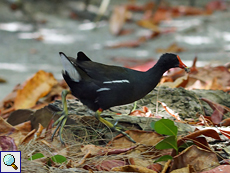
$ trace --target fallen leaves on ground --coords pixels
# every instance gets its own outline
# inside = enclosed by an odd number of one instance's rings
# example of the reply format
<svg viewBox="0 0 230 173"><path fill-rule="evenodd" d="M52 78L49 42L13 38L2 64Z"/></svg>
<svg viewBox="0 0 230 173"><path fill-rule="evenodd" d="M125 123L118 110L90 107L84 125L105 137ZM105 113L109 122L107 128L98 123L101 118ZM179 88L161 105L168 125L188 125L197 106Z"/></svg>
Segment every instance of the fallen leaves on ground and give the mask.
<svg viewBox="0 0 230 173"><path fill-rule="evenodd" d="M54 130L51 126L46 124L51 120L53 116L51 112L47 112L46 108L39 108L51 102L56 98L60 98L61 91L68 86L63 82L58 82L53 76L46 72L38 72L23 85L17 85L12 93L7 96L1 103L0 140L0 145L2 150L17 150L19 145L29 145L34 142L37 147L38 144L49 150L49 154L44 154L45 158L38 159L37 162L47 165L47 160L50 160L50 164L53 168L61 166L50 159L50 154L60 154L70 159L65 165L69 168L77 167L95 171L114 171L116 170L125 171L129 170L143 172L159 172L163 166L169 168L173 171L189 171L193 168L202 171L207 169L212 169L220 164L216 161L216 156L205 137L210 137L216 140L221 140L217 131L210 129L202 130L198 130L190 134L178 138L177 142L178 146L182 146L187 141L192 141L194 145L178 154L177 155L173 149L161 150L154 149L159 142L165 137L152 131L132 130L126 131L138 144L134 144L121 134L117 136L105 146L100 146L89 144L82 144L77 147L74 158L70 158L70 154L73 151L70 145L60 147L60 142L56 137L53 142L50 141L51 135ZM165 74L161 82L162 84L171 83L171 87L190 87L191 83L202 78L204 83L208 80L213 80L217 75L219 80L215 79L217 84L210 86L221 86L221 89L228 90L229 84L229 70L227 66L210 67L196 67L197 57L194 61L192 69L190 73L186 76L183 70L171 70ZM223 120L223 115L229 112L229 108L206 99L202 97L202 100L208 103L213 109L213 113L211 117L204 115L202 120L207 121L204 125L210 126L217 124L221 126L230 124L228 119ZM30 105L33 101L32 109L39 109L36 111L29 111L20 109L11 114L9 118L9 122L21 123L21 124L13 126L6 122L3 118L7 119L7 115L15 109L16 99L20 90L23 94L23 89L26 97L22 97L20 105ZM140 110L135 110L130 113L131 116L150 117L154 116L149 108L145 106ZM157 164L153 164L153 160L165 155L169 155L174 156L173 162L167 165L166 163ZM161 103L167 112L179 120L178 114L167 105L162 102ZM27 121L32 114L36 120L36 124L40 121L45 124L45 128L41 125L37 125L35 130L35 125ZM141 61L142 71L146 71L153 65L145 66L145 63L156 63L152 61ZM204 163L199 161L206 158L208 154L212 159L212 164L208 166ZM229 139L229 131L220 129L218 130ZM137 61L130 59L129 63L139 63ZM193 155L198 158L193 160L188 157ZM36 79L37 85L31 82ZM214 76L211 71L218 72ZM37 90L39 94L32 95ZM45 123L40 118L45 117ZM31 95L33 100L26 100L30 98ZM41 74L40 78L35 76ZM17 117L19 114L21 118ZM201 122L197 121L195 124ZM202 163L200 166L198 163Z"/></svg>
<svg viewBox="0 0 230 173"><path fill-rule="evenodd" d="M125 6L115 6L113 10L113 12L110 18L110 30L111 34L115 35L119 35L121 32L123 28L123 24L124 25L126 20L127 20L129 13L126 8Z"/></svg>
<svg viewBox="0 0 230 173"><path fill-rule="evenodd" d="M164 29L160 29L158 25L163 21L165 21L182 16L206 15L210 15L213 11L218 10L226 10L226 3L222 2L214 1L207 3L206 7L202 8L187 6L172 6L168 3L162 2L164 1L160 1L156 3L152 2L148 2L143 5L134 4L136 3L114 6L112 14L110 18L109 26L111 34L118 36L119 35L123 35L121 30L125 30L125 25L127 21L132 22L136 22L137 25L148 29L159 35L163 33L174 32L178 29L175 28L171 28L170 31L164 31ZM112 45L106 45L110 48L134 47L138 47L145 42L139 40L141 39L137 39L132 41L126 41ZM160 48L155 51L160 52L164 52L168 51L175 52L181 52L186 50L182 48L174 45L173 44L171 48L165 49ZM142 19L137 21L136 21L132 14L136 12L143 14ZM156 37L151 37L154 38Z"/></svg>
<svg viewBox="0 0 230 173"><path fill-rule="evenodd" d="M22 88L17 91L17 95L15 99L14 105L16 110L19 109L31 108L31 107L35 106L36 102L41 98L48 94L51 90L54 85L57 84L57 80L54 77L52 73L48 73L42 70L39 70L35 75L25 82L22 86Z"/></svg>
<svg viewBox="0 0 230 173"><path fill-rule="evenodd" d="M194 145L191 145L193 146L187 148L178 155L174 157L172 166L171 171L174 170L182 168L187 167L187 165L192 165L193 169L198 172L208 170L213 168L219 166L219 162L217 157L215 153L214 152L202 149Z"/></svg>
<svg viewBox="0 0 230 173"><path fill-rule="evenodd" d="M177 53L185 51L185 49L179 46L175 43L171 44L168 48L160 48L156 49L156 52L159 53L163 53L172 52Z"/></svg>

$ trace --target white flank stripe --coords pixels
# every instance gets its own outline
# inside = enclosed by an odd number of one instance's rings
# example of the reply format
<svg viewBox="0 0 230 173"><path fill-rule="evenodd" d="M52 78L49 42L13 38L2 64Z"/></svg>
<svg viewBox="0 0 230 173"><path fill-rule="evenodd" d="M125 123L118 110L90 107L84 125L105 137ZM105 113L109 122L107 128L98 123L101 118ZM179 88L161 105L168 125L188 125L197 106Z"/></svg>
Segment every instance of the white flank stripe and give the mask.
<svg viewBox="0 0 230 173"><path fill-rule="evenodd" d="M116 80L112 81L107 81L103 82L103 84L107 84L116 83L130 83L129 80Z"/></svg>
<svg viewBox="0 0 230 173"><path fill-rule="evenodd" d="M101 88L97 90L96 91L96 92L107 91L111 89L109 88Z"/></svg>

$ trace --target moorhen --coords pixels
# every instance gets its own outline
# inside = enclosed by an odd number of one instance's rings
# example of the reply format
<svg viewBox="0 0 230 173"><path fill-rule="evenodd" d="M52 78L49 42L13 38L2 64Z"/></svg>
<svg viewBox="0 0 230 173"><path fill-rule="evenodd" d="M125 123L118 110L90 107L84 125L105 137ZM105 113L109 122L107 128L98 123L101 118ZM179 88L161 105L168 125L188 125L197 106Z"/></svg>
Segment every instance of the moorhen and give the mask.
<svg viewBox="0 0 230 173"><path fill-rule="evenodd" d="M171 68L178 67L184 69L187 73L189 69L181 60L179 56L171 53L166 53L162 55L158 61L152 68L145 72L136 71L128 68L108 65L103 64L91 61L83 52L78 52L76 59L71 57L67 57L64 53L60 52L62 62L64 69L62 72L64 78L70 88L71 91L63 90L62 94L62 98L63 110L62 115L54 124L54 125L58 124L52 136L53 140L54 135L60 126L59 134L61 142L64 144L62 137L62 131L67 119L68 115L67 105L66 100L66 95L70 93L79 99L82 103L95 112L95 116L98 120L106 125L111 128L125 135L133 142L136 142L125 133L117 128L111 123L101 117L100 115L102 111L111 107L131 103L137 100L142 98L155 88L164 73Z"/></svg>

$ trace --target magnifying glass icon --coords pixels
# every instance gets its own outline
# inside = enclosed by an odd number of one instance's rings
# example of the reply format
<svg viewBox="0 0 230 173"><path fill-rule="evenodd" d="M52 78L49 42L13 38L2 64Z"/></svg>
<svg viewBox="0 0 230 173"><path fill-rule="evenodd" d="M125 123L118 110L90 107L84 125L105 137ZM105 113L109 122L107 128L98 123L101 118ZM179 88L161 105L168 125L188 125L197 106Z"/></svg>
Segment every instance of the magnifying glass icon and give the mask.
<svg viewBox="0 0 230 173"><path fill-rule="evenodd" d="M4 156L3 160L4 164L8 166L12 166L16 171L18 168L15 164L15 159L13 155L9 154L8 154Z"/></svg>

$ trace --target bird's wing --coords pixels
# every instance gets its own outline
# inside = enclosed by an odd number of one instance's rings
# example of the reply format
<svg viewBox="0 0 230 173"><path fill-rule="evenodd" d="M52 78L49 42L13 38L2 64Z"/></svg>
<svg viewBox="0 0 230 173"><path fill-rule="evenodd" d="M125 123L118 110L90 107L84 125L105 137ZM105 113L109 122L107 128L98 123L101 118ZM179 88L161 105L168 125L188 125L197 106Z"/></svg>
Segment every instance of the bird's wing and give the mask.
<svg viewBox="0 0 230 173"><path fill-rule="evenodd" d="M86 61L82 62L76 61L76 62L79 67L80 68L87 73L88 76L93 79L104 82L104 81L119 80L127 80L128 77L129 79L131 72L130 74L131 69L129 69L122 67L106 65L90 61Z"/></svg>

